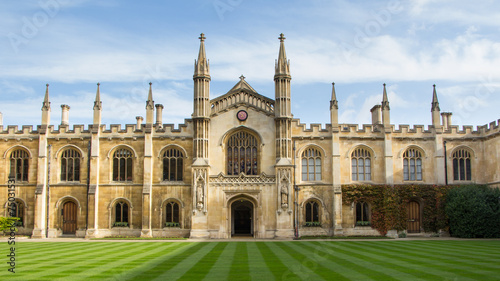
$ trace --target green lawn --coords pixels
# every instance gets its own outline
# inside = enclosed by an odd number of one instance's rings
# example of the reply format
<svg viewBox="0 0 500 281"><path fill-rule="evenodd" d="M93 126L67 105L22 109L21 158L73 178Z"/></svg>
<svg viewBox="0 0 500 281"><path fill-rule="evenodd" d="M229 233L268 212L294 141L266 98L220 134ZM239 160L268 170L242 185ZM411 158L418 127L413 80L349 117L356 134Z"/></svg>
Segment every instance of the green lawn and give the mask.
<svg viewBox="0 0 500 281"><path fill-rule="evenodd" d="M16 243L16 274L8 273L7 256L9 252L7 242L2 241L0 280L174 280L304 280L482 280L500 280L500 240L489 241L483 240L430 240L398 241L377 240L375 241L302 241L270 242L20 242Z"/></svg>

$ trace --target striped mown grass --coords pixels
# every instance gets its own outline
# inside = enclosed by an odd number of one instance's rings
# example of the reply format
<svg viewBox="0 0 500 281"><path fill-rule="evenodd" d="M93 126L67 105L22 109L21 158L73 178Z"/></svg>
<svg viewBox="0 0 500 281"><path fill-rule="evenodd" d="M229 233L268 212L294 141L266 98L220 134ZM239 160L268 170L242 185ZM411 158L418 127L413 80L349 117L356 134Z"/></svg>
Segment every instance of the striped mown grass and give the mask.
<svg viewBox="0 0 500 281"><path fill-rule="evenodd" d="M375 241L288 241L266 242L22 242L16 243L16 274L9 273L6 255L10 246L5 241L2 247L3 265L0 274L0 280L201 280L405 280L500 280L500 240L434 240L394 241L379 240Z"/></svg>

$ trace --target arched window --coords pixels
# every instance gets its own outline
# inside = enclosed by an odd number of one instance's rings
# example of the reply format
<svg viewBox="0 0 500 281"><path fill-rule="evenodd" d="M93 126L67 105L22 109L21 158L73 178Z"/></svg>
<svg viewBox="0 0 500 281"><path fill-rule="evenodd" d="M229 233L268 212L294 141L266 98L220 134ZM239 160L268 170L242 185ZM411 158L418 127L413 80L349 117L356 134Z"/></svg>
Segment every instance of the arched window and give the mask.
<svg viewBox="0 0 500 281"><path fill-rule="evenodd" d="M368 204L365 202L357 202L356 205L356 225L359 226L366 226L370 225L369 208Z"/></svg>
<svg viewBox="0 0 500 281"><path fill-rule="evenodd" d="M163 181L183 181L183 153L179 150L175 148L168 148L163 154Z"/></svg>
<svg viewBox="0 0 500 281"><path fill-rule="evenodd" d="M115 221L114 226L128 226L129 220L129 207L127 203L123 201L120 201L116 203L115 208Z"/></svg>
<svg viewBox="0 0 500 281"><path fill-rule="evenodd" d="M319 204L315 201L310 201L305 204L305 218L306 226L319 226Z"/></svg>
<svg viewBox="0 0 500 281"><path fill-rule="evenodd" d="M28 181L29 161L29 156L28 152L22 149L17 149L12 152L10 156L10 177L14 177L16 181L24 181L24 182Z"/></svg>
<svg viewBox="0 0 500 281"><path fill-rule="evenodd" d="M62 153L61 158L61 181L80 181L80 165L81 157L80 152L74 149L67 149Z"/></svg>
<svg viewBox="0 0 500 281"><path fill-rule="evenodd" d="M352 166L352 181L371 181L371 153L366 149L362 148L358 148L353 151L351 156Z"/></svg>
<svg viewBox="0 0 500 281"><path fill-rule="evenodd" d="M258 143L256 138L252 135L244 131L239 131L231 136L228 140L227 145L227 175L237 175L241 173L248 175L257 175L258 171Z"/></svg>
<svg viewBox="0 0 500 281"><path fill-rule="evenodd" d="M454 180L461 181L470 181L471 179L471 153L466 149L460 149L456 151L455 151L452 156L453 162L453 170Z"/></svg>
<svg viewBox="0 0 500 281"><path fill-rule="evenodd" d="M414 148L410 148L404 152L403 157L404 179L406 181L410 180L411 181L422 181L422 155L420 151Z"/></svg>
<svg viewBox="0 0 500 281"><path fill-rule="evenodd" d="M307 148L302 154L302 181L321 181L321 153L317 149L313 148Z"/></svg>
<svg viewBox="0 0 500 281"><path fill-rule="evenodd" d="M168 202L166 205L166 209L165 213L166 215L165 226L171 227L180 226L180 223L179 204L175 202Z"/></svg>
<svg viewBox="0 0 500 281"><path fill-rule="evenodd" d="M18 199L13 200L15 201L9 201L7 207L8 205L8 216L11 217L18 217L19 221L16 222L15 226L19 226L20 227L24 226L24 207L25 207L22 201Z"/></svg>
<svg viewBox="0 0 500 281"><path fill-rule="evenodd" d="M132 173L133 155L131 151L125 148L122 148L115 151L113 155L113 181L132 181Z"/></svg>

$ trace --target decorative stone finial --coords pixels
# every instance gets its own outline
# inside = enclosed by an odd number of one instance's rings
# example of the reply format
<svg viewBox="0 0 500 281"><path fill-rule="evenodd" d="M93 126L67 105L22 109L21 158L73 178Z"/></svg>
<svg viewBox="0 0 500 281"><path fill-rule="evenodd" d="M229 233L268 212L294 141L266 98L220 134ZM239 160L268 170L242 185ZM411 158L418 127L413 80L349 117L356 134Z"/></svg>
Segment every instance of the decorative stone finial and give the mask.
<svg viewBox="0 0 500 281"><path fill-rule="evenodd" d="M287 38L285 38L283 33L281 33L279 38L277 38L281 41L279 42L285 42L283 41Z"/></svg>
<svg viewBox="0 0 500 281"><path fill-rule="evenodd" d="M246 77L242 75L238 78L240 78L240 80L244 80Z"/></svg>
<svg viewBox="0 0 500 281"><path fill-rule="evenodd" d="M204 33L201 33L199 38L201 42L205 42L203 41L207 38L204 36Z"/></svg>

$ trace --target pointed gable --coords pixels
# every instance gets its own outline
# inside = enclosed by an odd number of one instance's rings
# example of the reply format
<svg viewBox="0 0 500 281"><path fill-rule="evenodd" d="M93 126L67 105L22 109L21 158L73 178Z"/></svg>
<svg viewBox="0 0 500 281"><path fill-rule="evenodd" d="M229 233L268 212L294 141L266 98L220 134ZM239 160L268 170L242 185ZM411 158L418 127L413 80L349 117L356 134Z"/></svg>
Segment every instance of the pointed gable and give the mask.
<svg viewBox="0 0 500 281"><path fill-rule="evenodd" d="M262 111L270 115L274 115L274 100L271 99L257 93L256 90L252 87L245 81L245 77L242 75L239 81L225 94L212 100L211 101L211 115L216 115L227 110L228 108L235 107L239 105L244 105L252 107L258 111Z"/></svg>

